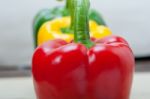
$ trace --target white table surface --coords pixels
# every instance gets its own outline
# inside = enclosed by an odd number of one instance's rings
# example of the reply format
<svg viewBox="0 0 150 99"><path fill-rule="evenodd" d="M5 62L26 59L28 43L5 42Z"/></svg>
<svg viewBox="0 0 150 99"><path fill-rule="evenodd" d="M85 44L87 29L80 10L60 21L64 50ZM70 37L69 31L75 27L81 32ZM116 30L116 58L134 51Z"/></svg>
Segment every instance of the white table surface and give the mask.
<svg viewBox="0 0 150 99"><path fill-rule="evenodd" d="M31 77L27 77L25 78L1 78L0 81L0 99L36 99L35 96L34 92L33 85ZM150 73L136 73L134 79L133 88L132 90L131 99L150 99Z"/></svg>

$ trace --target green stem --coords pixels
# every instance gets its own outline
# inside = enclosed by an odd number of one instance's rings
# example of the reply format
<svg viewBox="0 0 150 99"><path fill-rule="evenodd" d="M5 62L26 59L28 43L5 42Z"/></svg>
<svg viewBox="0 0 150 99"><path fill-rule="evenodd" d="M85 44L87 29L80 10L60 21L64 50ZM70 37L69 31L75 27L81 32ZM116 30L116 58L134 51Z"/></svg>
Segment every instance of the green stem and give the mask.
<svg viewBox="0 0 150 99"><path fill-rule="evenodd" d="M66 0L66 8L69 9L69 6L70 2L69 1L71 0Z"/></svg>
<svg viewBox="0 0 150 99"><path fill-rule="evenodd" d="M75 5L74 4L74 0L67 0L68 8L70 13L71 19L70 31L71 30L75 29L74 28L74 11L75 13L74 9L75 11L74 7Z"/></svg>
<svg viewBox="0 0 150 99"><path fill-rule="evenodd" d="M71 0L73 6L72 7L73 13L71 15L72 21L74 25L74 38L75 42L81 43L85 45L89 48L93 46L95 44L90 40L89 27L89 20L88 13L90 5L90 4L89 0Z"/></svg>

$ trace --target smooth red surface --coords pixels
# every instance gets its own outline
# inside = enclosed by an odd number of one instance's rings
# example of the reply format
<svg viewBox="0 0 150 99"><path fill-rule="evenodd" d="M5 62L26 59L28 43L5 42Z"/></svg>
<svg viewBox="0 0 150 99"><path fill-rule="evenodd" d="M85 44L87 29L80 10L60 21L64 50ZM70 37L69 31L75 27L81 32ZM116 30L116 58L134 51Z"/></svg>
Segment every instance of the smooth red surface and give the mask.
<svg viewBox="0 0 150 99"><path fill-rule="evenodd" d="M99 40L95 40L96 44L93 48L87 49L84 45L80 44L72 43L68 44L62 40L58 40L50 41L44 44L37 48L33 56L32 71L33 75L34 83L37 99L129 99L132 82L133 75L134 69L134 57L131 50L125 40L119 37L113 36L103 39Z"/></svg>

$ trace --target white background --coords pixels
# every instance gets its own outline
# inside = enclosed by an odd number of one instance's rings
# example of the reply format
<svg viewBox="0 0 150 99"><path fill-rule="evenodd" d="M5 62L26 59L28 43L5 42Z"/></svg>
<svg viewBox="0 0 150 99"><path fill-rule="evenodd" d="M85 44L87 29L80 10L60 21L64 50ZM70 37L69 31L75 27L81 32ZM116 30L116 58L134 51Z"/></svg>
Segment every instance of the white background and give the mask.
<svg viewBox="0 0 150 99"><path fill-rule="evenodd" d="M33 50L32 37L32 21L34 16L40 9L45 8L51 8L57 5L63 4L61 3L58 4L55 0L0 0L0 66L13 66L18 65L22 66L23 65L30 64L32 54ZM103 17L104 16L107 23L112 30L114 34L117 34L125 37L129 42L133 49L136 56L141 56L150 54L150 33L149 29L150 25L150 0L91 0L92 4L92 8L93 7L102 13Z"/></svg>

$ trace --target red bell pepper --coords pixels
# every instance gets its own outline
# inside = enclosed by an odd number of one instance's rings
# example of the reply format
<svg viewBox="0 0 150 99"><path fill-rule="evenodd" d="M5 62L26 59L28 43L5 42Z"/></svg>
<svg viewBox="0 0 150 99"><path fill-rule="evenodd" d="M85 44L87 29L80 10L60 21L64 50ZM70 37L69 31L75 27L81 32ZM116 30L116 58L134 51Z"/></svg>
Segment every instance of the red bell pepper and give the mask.
<svg viewBox="0 0 150 99"><path fill-rule="evenodd" d="M75 38L74 42L70 43L66 43L65 41L61 40L55 40L47 42L37 48L33 56L32 70L33 74L35 90L36 91L37 99L129 99L130 92L131 88L134 69L134 59L133 54L129 46L126 41L122 38L117 36L112 36L94 41L90 40L89 32L88 27L88 16L87 18L89 5L89 0L73 0L74 7L75 11L74 16L74 28Z"/></svg>

